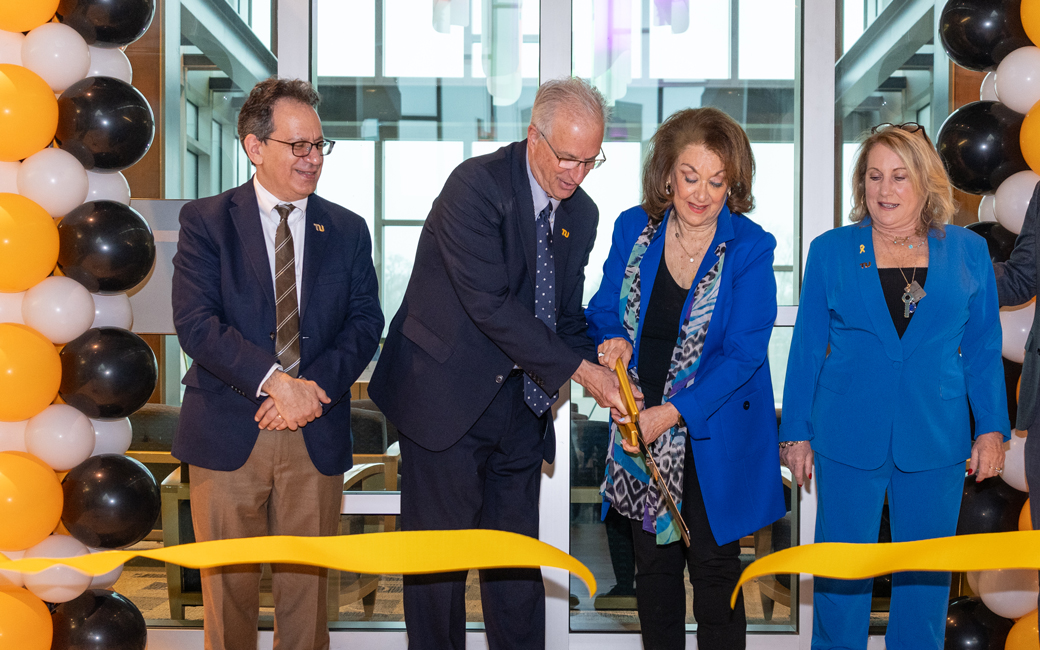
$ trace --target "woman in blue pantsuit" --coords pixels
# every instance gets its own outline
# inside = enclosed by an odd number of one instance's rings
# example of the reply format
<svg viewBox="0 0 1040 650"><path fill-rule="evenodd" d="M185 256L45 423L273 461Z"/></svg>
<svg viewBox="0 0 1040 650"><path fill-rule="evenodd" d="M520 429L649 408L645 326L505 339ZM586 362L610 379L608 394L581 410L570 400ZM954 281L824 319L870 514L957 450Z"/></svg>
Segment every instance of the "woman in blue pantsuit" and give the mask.
<svg viewBox="0 0 1040 650"><path fill-rule="evenodd" d="M968 471L981 480L1002 472L1004 441L1010 437L1001 354L1001 333L994 276L984 239L964 229L944 225L955 210L947 175L922 126L913 124L877 126L862 144L853 173L853 224L827 232L813 241L809 252L787 370L780 435L781 457L800 484L816 475L818 499L816 542L876 542L886 493L894 542L955 535L966 461L970 456ZM904 573L894 575L886 645L889 650L943 648L949 573ZM813 650L867 648L872 580L815 579ZM977 426L973 444L969 427L969 402Z"/></svg>

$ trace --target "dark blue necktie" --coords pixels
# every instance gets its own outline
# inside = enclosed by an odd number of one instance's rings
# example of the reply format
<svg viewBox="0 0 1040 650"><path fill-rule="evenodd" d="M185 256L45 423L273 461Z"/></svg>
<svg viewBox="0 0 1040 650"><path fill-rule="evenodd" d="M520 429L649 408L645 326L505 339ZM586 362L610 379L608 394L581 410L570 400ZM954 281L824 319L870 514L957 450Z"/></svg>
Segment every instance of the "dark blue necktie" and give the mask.
<svg viewBox="0 0 1040 650"><path fill-rule="evenodd" d="M551 329L555 332L556 326L554 298L554 269L552 231L549 218L552 212L551 200L536 217L536 262L534 307L536 316ZM525 375L524 395L526 403L537 416L543 415L556 400L557 395L550 396L529 377Z"/></svg>

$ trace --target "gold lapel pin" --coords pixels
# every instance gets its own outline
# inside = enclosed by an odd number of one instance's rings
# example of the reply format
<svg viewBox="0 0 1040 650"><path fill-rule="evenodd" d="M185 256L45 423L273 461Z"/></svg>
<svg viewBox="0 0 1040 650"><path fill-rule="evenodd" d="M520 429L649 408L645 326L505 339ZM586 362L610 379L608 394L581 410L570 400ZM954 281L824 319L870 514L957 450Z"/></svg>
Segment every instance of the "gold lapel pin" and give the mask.
<svg viewBox="0 0 1040 650"><path fill-rule="evenodd" d="M561 228L561 233L565 238L569 238L569 231L566 229Z"/></svg>
<svg viewBox="0 0 1040 650"><path fill-rule="evenodd" d="M317 232L324 232L325 230L323 225L318 223L313 223L314 226Z"/></svg>
<svg viewBox="0 0 1040 650"><path fill-rule="evenodd" d="M866 253L865 252L865 245L861 244L859 247L859 250L860 254Z"/></svg>
<svg viewBox="0 0 1040 650"><path fill-rule="evenodd" d="M861 268L865 269L870 267L871 266L871 262L868 261L860 264Z"/></svg>

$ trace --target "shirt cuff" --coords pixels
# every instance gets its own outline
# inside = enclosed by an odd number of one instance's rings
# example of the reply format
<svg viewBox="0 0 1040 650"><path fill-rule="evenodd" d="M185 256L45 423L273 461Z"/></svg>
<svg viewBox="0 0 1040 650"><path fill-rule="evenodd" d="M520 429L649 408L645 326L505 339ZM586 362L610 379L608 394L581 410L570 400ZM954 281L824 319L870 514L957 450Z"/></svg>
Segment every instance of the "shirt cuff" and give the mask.
<svg viewBox="0 0 1040 650"><path fill-rule="evenodd" d="M276 363L270 369L260 382L256 394L256 398L267 397L267 393L262 391L262 387L266 382L273 374L277 370L284 370L281 365Z"/></svg>

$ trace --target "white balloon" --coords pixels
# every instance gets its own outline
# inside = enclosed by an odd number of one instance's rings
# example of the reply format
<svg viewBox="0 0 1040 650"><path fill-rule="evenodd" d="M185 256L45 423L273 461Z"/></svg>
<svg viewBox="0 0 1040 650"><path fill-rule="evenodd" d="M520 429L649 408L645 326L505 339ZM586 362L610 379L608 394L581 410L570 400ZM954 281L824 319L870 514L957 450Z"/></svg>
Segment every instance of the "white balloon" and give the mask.
<svg viewBox="0 0 1040 650"><path fill-rule="evenodd" d="M95 307L93 295L80 283L70 278L62 276L52 276L46 278L25 292L22 308L22 314L25 324L41 333L53 343L64 344L78 337L90 328L95 316Z"/></svg>
<svg viewBox="0 0 1040 650"><path fill-rule="evenodd" d="M0 421L0 452L9 451L13 451L26 452L25 441L25 430L28 420L10 422Z"/></svg>
<svg viewBox="0 0 1040 650"><path fill-rule="evenodd" d="M1017 490L1027 492L1028 488L1025 472L1024 448L1026 439L1018 430L1013 430L1009 448L1005 455L1004 470L1001 476L1006 483Z"/></svg>
<svg viewBox="0 0 1040 650"><path fill-rule="evenodd" d="M57 93L63 92L67 88L85 77L90 67L90 50L82 36L72 28L60 23L46 23L28 32L21 49L22 65L36 73Z"/></svg>
<svg viewBox="0 0 1040 650"><path fill-rule="evenodd" d="M129 205L130 199L130 189L128 183L122 173L102 173L87 171L88 185L87 201L110 200Z"/></svg>
<svg viewBox="0 0 1040 650"><path fill-rule="evenodd" d="M66 565L56 565L34 574L24 574L23 578L27 589L42 600L51 603L67 602L81 595L89 586L93 577ZM90 550L76 539L68 535L53 534L25 551L24 558L63 558L76 557L88 554Z"/></svg>
<svg viewBox="0 0 1040 650"><path fill-rule="evenodd" d="M129 298L125 292L116 294L93 294L94 304L94 319L91 328L96 328L106 326L117 327L130 330L133 322L132 310Z"/></svg>
<svg viewBox="0 0 1040 650"><path fill-rule="evenodd" d="M1033 46L1026 46L1013 51L1004 58L997 67L995 87L1001 102L1018 113L1026 114L1040 99L1040 48Z"/></svg>
<svg viewBox="0 0 1040 650"><path fill-rule="evenodd" d="M132 442L132 427L128 418L113 420L106 420L90 419L95 435L95 442L94 449L91 455L95 456L103 454L125 454Z"/></svg>
<svg viewBox="0 0 1040 650"><path fill-rule="evenodd" d="M19 193L17 183L17 175L22 162L4 162L0 161L0 192L9 193Z"/></svg>
<svg viewBox="0 0 1040 650"><path fill-rule="evenodd" d="M82 164L71 154L59 148L46 148L29 157L22 162L17 177L18 193L34 201L42 207L53 217L61 217L80 205L86 200L88 189L88 180L87 173Z"/></svg>
<svg viewBox="0 0 1040 650"><path fill-rule="evenodd" d="M90 589L110 589L118 580L121 574L124 565L119 565L114 569L104 574L93 577L89 586ZM104 549L88 547L90 553L97 553L112 549Z"/></svg>
<svg viewBox="0 0 1040 650"><path fill-rule="evenodd" d="M982 196L979 207L978 214L980 222L993 222L998 221L995 212L995 194L987 194Z"/></svg>
<svg viewBox="0 0 1040 650"><path fill-rule="evenodd" d="M1035 299L1021 306L1001 308L999 316L1003 334L1002 347L1002 355L1009 360L1019 363L1023 363L1025 354L1024 347L1033 321L1035 310Z"/></svg>
<svg viewBox="0 0 1040 650"><path fill-rule="evenodd" d="M981 571L969 571L966 575L967 581L969 586L974 594L978 594L978 581Z"/></svg>
<svg viewBox="0 0 1040 650"><path fill-rule="evenodd" d="M1037 601L1039 589L1038 584L1038 573L1036 569L1002 569L1004 570L982 571L978 578L979 594L983 602L993 613L1006 618L1018 618L1037 609Z"/></svg>
<svg viewBox="0 0 1040 650"><path fill-rule="evenodd" d="M0 64L9 64L22 66L22 59L21 50L25 39L25 35L21 33L4 31L0 30Z"/></svg>
<svg viewBox="0 0 1040 650"><path fill-rule="evenodd" d="M25 429L25 440L26 450L37 457L56 471L64 471L72 469L91 456L95 446L95 433L89 418L73 407L63 404L52 404L35 416L29 419Z"/></svg>
<svg viewBox="0 0 1040 650"><path fill-rule="evenodd" d="M19 571L5 570L0 570L0 590L15 588L20 588L24 586L23 574ZM10 560L21 560L26 551L4 551L0 554Z"/></svg>
<svg viewBox="0 0 1040 650"><path fill-rule="evenodd" d="M980 99L983 101L999 101L996 89L996 71L992 70L986 74L981 85L980 92Z"/></svg>
<svg viewBox="0 0 1040 650"><path fill-rule="evenodd" d="M1014 174L1002 182L996 191L994 209L997 221L1007 229L1016 234L1020 233L1027 208L1037 184L1040 180L1040 176L1031 170L1025 170Z"/></svg>
<svg viewBox="0 0 1040 650"><path fill-rule="evenodd" d="M16 293L0 293L0 323L11 323L24 324L24 320L22 316L22 308L25 292L18 292Z"/></svg>
<svg viewBox="0 0 1040 650"><path fill-rule="evenodd" d="M117 48L108 49L89 46L90 64L86 77L104 76L117 78L129 84L132 80L132 66L124 52Z"/></svg>

